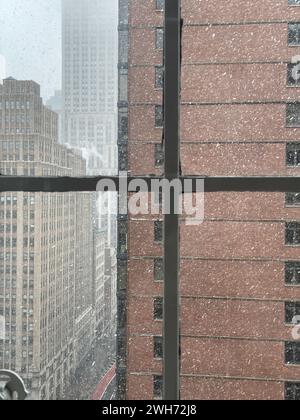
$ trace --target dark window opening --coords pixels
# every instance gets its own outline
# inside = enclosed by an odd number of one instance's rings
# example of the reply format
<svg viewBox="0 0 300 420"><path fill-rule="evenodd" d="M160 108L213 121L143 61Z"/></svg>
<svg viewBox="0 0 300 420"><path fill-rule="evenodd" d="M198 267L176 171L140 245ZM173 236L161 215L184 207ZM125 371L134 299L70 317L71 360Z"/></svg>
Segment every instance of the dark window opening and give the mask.
<svg viewBox="0 0 300 420"><path fill-rule="evenodd" d="M163 377L160 375L155 375L153 379L153 394L155 398L162 398L163 388Z"/></svg>
<svg viewBox="0 0 300 420"><path fill-rule="evenodd" d="M290 223L286 223L286 245L294 245L299 246L300 244L300 223L298 222L288 222Z"/></svg>
<svg viewBox="0 0 300 420"><path fill-rule="evenodd" d="M300 342L286 342L285 345L285 363L288 365L300 365Z"/></svg>
<svg viewBox="0 0 300 420"><path fill-rule="evenodd" d="M289 63L288 66L288 86L300 86L300 76L299 65L300 63Z"/></svg>
<svg viewBox="0 0 300 420"><path fill-rule="evenodd" d="M300 193L286 193L286 205L289 206L296 207L300 207Z"/></svg>
<svg viewBox="0 0 300 420"><path fill-rule="evenodd" d="M155 147L155 167L158 168L162 168L164 164L164 149L162 145L160 144L156 144Z"/></svg>
<svg viewBox="0 0 300 420"><path fill-rule="evenodd" d="M286 262L285 265L285 281L287 285L300 285L300 262L294 261L296 262L290 261L292 262Z"/></svg>
<svg viewBox="0 0 300 420"><path fill-rule="evenodd" d="M294 102L296 103L291 103L287 104L286 124L287 124L288 127L299 127L300 125L300 103L298 102Z"/></svg>
<svg viewBox="0 0 300 420"><path fill-rule="evenodd" d="M289 23L288 28L288 44L291 45L300 45L300 23L294 22L296 23Z"/></svg>
<svg viewBox="0 0 300 420"><path fill-rule="evenodd" d="M164 242L163 241L163 221L155 221L154 226L154 241L158 243Z"/></svg>
<svg viewBox="0 0 300 420"><path fill-rule="evenodd" d="M300 382L298 383L297 383L290 382L285 384L285 400L290 401L300 401Z"/></svg>
<svg viewBox="0 0 300 420"><path fill-rule="evenodd" d="M162 128L163 126L164 121L164 117L163 106L159 105L156 105L155 108L155 127L158 128Z"/></svg>
<svg viewBox="0 0 300 420"><path fill-rule="evenodd" d="M163 299L162 297L158 297L154 299L154 320L162 321L163 319Z"/></svg>
<svg viewBox="0 0 300 420"><path fill-rule="evenodd" d="M164 279L164 262L163 258L156 258L154 261L154 280L157 281L163 281Z"/></svg>
<svg viewBox="0 0 300 420"><path fill-rule="evenodd" d="M156 66L155 71L155 87L158 89L162 89L164 86L164 67L162 66Z"/></svg>
<svg viewBox="0 0 300 420"><path fill-rule="evenodd" d="M286 302L285 305L285 321L287 324L291 324L300 323L300 302ZM297 322L295 322L295 317L299 317L299 321Z"/></svg>
<svg viewBox="0 0 300 420"><path fill-rule="evenodd" d="M300 143L288 143L286 149L286 162L287 166L294 167L296 167L300 165Z"/></svg>
<svg viewBox="0 0 300 420"><path fill-rule="evenodd" d="M162 359L163 357L163 337L154 337L154 344L153 342L154 348L154 358L158 359Z"/></svg>

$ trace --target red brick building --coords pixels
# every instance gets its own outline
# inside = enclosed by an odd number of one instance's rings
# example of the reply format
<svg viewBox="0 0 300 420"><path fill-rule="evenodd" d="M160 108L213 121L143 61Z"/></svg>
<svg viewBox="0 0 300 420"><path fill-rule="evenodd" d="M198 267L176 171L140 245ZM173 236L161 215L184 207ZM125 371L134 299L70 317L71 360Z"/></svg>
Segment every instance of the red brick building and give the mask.
<svg viewBox="0 0 300 420"><path fill-rule="evenodd" d="M293 318L300 315L300 201L297 194L268 193L206 193L205 198L205 222L198 227L181 225L181 286L182 300L181 323L181 399L300 399L300 343L292 340ZM300 175L300 84L293 70L292 57L300 55L300 9L298 0L225 1L219 4L211 0L182 0L183 33L182 40L181 164L184 175L235 176ZM130 218L119 219L119 301L118 362L119 396L128 399L151 399L160 397L162 368L161 351L161 297L163 292L162 259L163 248L159 238L162 225L157 218ZM162 117L161 113L163 90L163 0L120 0L120 63L119 134L120 168L134 175L162 174Z"/></svg>

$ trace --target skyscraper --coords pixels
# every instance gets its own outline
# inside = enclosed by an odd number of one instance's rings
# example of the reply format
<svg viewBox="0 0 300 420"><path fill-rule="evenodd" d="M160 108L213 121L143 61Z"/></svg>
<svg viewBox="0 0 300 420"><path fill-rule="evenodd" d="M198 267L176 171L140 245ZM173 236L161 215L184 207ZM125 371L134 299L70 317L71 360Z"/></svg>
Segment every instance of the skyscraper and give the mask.
<svg viewBox="0 0 300 420"><path fill-rule="evenodd" d="M118 94L117 81L117 16L118 12L116 0L62 0L63 80L63 142L83 152L88 164L88 174L93 175L101 173L106 174L116 173L117 167L117 98Z"/></svg>
<svg viewBox="0 0 300 420"><path fill-rule="evenodd" d="M19 192L0 194L0 315L5 327L5 336L0 336L0 367L16 371L25 379L32 399L53 399L61 397L70 379L86 354L90 349L95 336L95 319L92 299L93 281L93 251L91 195L82 193L34 193ZM87 166L81 156L58 143L58 116L42 104L39 85L31 81L19 81L9 77L0 88L0 171L2 175L37 176L85 176ZM100 274L97 281L103 282Z"/></svg>

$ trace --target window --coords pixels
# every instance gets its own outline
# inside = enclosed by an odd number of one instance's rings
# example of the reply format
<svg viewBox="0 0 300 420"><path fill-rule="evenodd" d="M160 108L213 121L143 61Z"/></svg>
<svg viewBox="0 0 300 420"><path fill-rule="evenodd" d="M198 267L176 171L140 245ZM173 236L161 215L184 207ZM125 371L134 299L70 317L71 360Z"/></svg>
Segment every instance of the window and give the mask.
<svg viewBox="0 0 300 420"><path fill-rule="evenodd" d="M287 285L300 285L300 262L294 261L296 262L286 262L285 265L285 281Z"/></svg>
<svg viewBox="0 0 300 420"><path fill-rule="evenodd" d="M155 337L153 338L154 344L154 358L158 359L162 359L163 357L163 338L161 337Z"/></svg>
<svg viewBox="0 0 300 420"><path fill-rule="evenodd" d="M293 46L300 45L300 23L289 23L288 28L288 41L289 45Z"/></svg>
<svg viewBox="0 0 300 420"><path fill-rule="evenodd" d="M162 89L164 86L164 67L162 66L156 66L155 69L155 87L158 89Z"/></svg>
<svg viewBox="0 0 300 420"><path fill-rule="evenodd" d="M159 243L163 242L163 221L155 221L154 224L154 241Z"/></svg>
<svg viewBox="0 0 300 420"><path fill-rule="evenodd" d="M295 317L299 317L299 324L300 322L300 302L286 302L285 305L285 322L288 324L295 324Z"/></svg>
<svg viewBox="0 0 300 420"><path fill-rule="evenodd" d="M162 144L156 144L155 147L155 167L158 168L162 168L164 164L164 149Z"/></svg>
<svg viewBox="0 0 300 420"><path fill-rule="evenodd" d="M287 166L294 167L296 167L300 165L300 143L288 143L286 149L286 162Z"/></svg>
<svg viewBox="0 0 300 420"><path fill-rule="evenodd" d="M300 342L289 342L285 343L285 363L288 365L300 365Z"/></svg>
<svg viewBox="0 0 300 420"><path fill-rule="evenodd" d="M299 67L299 63L289 63L288 66L288 85L291 86L300 86L300 76Z"/></svg>
<svg viewBox="0 0 300 420"><path fill-rule="evenodd" d="M153 379L153 392L154 398L162 398L163 384L163 377L160 375L155 375Z"/></svg>
<svg viewBox="0 0 300 420"><path fill-rule="evenodd" d="M285 400L290 401L300 401L300 382L289 382L285 384Z"/></svg>
<svg viewBox="0 0 300 420"><path fill-rule="evenodd" d="M163 258L158 258L154 259L154 280L157 281L163 281L164 279L164 262Z"/></svg>
<svg viewBox="0 0 300 420"><path fill-rule="evenodd" d="M155 108L155 127L158 128L162 128L164 123L163 107L160 105L156 105Z"/></svg>
<svg viewBox="0 0 300 420"><path fill-rule="evenodd" d="M286 205L290 207L300 207L300 193L286 193Z"/></svg>
<svg viewBox="0 0 300 420"><path fill-rule="evenodd" d="M156 10L157 10L161 11L164 10L165 6L165 0L156 0Z"/></svg>
<svg viewBox="0 0 300 420"><path fill-rule="evenodd" d="M288 127L299 127L300 125L300 103L298 102L294 102L296 103L291 103L287 104L287 118L286 123Z"/></svg>
<svg viewBox="0 0 300 420"><path fill-rule="evenodd" d="M154 320L157 320L162 321L163 319L163 298L161 297L156 297L154 300Z"/></svg>
<svg viewBox="0 0 300 420"><path fill-rule="evenodd" d="M300 223L298 222L288 222L290 223L286 223L286 245L294 245L299 246L300 244Z"/></svg>
<svg viewBox="0 0 300 420"><path fill-rule="evenodd" d="M162 28L156 28L156 49L158 49L162 50L164 47L164 29Z"/></svg>

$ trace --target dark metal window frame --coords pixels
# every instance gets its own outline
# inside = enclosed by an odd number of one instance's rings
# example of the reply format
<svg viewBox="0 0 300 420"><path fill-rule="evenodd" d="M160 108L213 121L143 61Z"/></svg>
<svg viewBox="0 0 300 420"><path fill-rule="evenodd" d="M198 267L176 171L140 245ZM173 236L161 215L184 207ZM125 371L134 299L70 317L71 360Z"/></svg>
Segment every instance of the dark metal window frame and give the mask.
<svg viewBox="0 0 300 420"><path fill-rule="evenodd" d="M181 44L181 15L180 0L166 0L165 9L165 44L164 57L165 73L164 106L165 177L142 177L150 187L152 179L156 178L160 179L164 178L169 179L179 178L183 181L192 178L194 186L192 190L196 191L196 177L181 177L180 172L180 147L179 128L180 106ZM180 259L179 252L180 248L179 233L179 217L174 213L174 207L169 215L165 216L164 241L164 330L164 364L164 400L180 400L180 356L179 307L179 265ZM31 192L96 192L97 184L101 179L111 179L119 187L119 176L109 177L105 176L93 177L24 177L0 176L0 193L20 191ZM205 192L280 192L284 193L300 191L300 177L205 177ZM128 182L135 178L129 177Z"/></svg>

